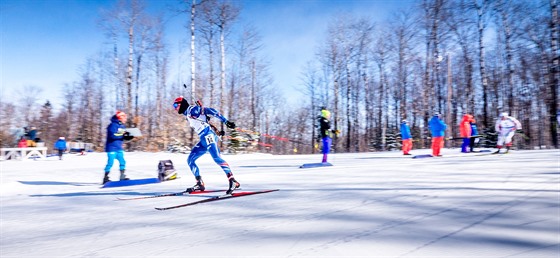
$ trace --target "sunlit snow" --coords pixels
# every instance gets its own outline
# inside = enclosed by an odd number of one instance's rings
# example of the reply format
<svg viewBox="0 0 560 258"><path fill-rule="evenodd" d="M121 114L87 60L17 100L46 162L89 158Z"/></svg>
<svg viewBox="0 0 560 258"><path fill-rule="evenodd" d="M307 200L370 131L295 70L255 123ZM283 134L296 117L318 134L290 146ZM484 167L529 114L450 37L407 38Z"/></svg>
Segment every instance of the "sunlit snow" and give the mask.
<svg viewBox="0 0 560 258"><path fill-rule="evenodd" d="M159 212L155 208L195 201L212 195L182 196L126 201L116 198L143 196L181 191L195 183L187 166L185 154L126 152L128 176L135 179L156 177L158 160L172 159L179 173L180 179L161 183L113 188L100 188L106 159L105 153L90 153L84 156L69 154L60 162L57 157L34 161L1 161L0 209L1 213L0 257L413 257L560 257L560 152L555 150L515 151L506 155L459 154L459 149L444 149L442 158L411 159L397 152L346 154L331 154L328 158L333 167L300 169L301 164L321 161L321 155L293 155L279 156L264 154L224 155L244 191L268 189L281 189L276 192L230 199ZM207 189L226 189L227 178L208 154L198 161ZM118 179L117 162L111 174L113 180ZM413 154L427 154L430 150L413 150Z"/></svg>

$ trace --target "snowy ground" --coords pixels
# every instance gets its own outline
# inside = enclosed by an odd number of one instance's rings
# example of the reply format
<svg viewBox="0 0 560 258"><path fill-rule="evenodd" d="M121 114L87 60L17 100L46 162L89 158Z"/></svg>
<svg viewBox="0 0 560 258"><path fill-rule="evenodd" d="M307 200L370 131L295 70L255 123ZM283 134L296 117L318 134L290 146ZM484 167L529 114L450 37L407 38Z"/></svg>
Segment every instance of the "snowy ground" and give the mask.
<svg viewBox="0 0 560 258"><path fill-rule="evenodd" d="M335 166L323 168L299 169L300 164L320 161L320 155L276 156L263 154L241 155L225 155L244 191L262 189L281 189L276 192L225 200L160 212L153 208L198 200L204 196L181 196L118 202L117 197L132 197L180 191L195 182L186 165L186 155L163 153L125 153L130 178L155 177L158 160L171 159L180 173L180 179L163 183L115 188L99 188L106 157L104 153L92 153L85 156L67 155L62 162L55 157L42 161L0 161L1 171L0 205L1 213L0 257L411 257L560 257L560 154L558 150L538 151L515 151L511 154L476 156L472 154L459 154L459 149L445 149L443 158L412 159L395 152L350 154L332 154L329 161ZM222 189L227 186L227 179L207 154L199 161L207 188ZM430 153L428 150L416 150L414 154ZM115 179L118 173L115 166L111 175Z"/></svg>

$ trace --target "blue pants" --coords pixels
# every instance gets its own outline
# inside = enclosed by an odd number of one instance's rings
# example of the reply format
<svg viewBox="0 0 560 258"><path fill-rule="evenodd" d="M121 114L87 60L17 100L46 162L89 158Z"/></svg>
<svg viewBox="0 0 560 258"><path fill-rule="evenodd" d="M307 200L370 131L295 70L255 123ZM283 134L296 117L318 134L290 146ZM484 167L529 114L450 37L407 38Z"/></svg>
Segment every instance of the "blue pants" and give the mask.
<svg viewBox="0 0 560 258"><path fill-rule="evenodd" d="M218 140L217 136L213 133L208 134L200 136L201 140L192 148L191 152L188 157L187 162L194 176L196 177L200 176L200 171L199 167L195 163L195 161L207 152L209 152L216 163L222 168L226 175L230 174L231 170L229 166L226 161L222 159L220 153L219 149L217 145Z"/></svg>
<svg viewBox="0 0 560 258"><path fill-rule="evenodd" d="M120 150L121 151L111 152L107 152L107 155L108 159L107 164L105 168L105 173L109 173L114 163L115 157L119 162L119 169L122 170L120 171L125 170L126 161L124 159L124 151Z"/></svg>
<svg viewBox="0 0 560 258"><path fill-rule="evenodd" d="M465 153L468 152L467 147L469 147L470 143L470 138L463 138L463 142L461 146L461 152Z"/></svg>
<svg viewBox="0 0 560 258"><path fill-rule="evenodd" d="M328 154L330 152L330 148L331 144L332 141L330 137L326 137L322 138L322 146L323 144L322 153L324 154Z"/></svg>
<svg viewBox="0 0 560 258"><path fill-rule="evenodd" d="M323 139L322 137L322 142L323 146L322 151L323 155L322 162L327 162L328 154L330 152L330 148L331 144L332 141L330 137L324 137Z"/></svg>

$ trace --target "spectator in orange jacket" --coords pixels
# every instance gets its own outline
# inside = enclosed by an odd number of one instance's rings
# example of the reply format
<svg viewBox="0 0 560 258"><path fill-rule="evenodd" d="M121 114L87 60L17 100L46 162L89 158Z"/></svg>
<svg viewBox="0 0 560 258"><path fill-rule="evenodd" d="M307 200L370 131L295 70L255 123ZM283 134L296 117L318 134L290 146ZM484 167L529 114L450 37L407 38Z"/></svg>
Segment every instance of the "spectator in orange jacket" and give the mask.
<svg viewBox="0 0 560 258"><path fill-rule="evenodd" d="M469 147L470 143L470 137L472 136L472 132L471 123L473 120L473 116L469 114L465 114L462 119L459 125L460 137L464 138L463 139L463 142L461 146L461 152L464 153L468 153L467 147Z"/></svg>

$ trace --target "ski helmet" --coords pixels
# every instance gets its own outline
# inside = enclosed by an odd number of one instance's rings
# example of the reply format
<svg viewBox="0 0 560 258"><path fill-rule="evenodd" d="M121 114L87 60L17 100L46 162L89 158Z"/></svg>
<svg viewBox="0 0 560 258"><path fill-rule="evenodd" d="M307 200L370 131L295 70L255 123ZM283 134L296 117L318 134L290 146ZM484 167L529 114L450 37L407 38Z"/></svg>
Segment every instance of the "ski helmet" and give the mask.
<svg viewBox="0 0 560 258"><path fill-rule="evenodd" d="M176 98L173 105L174 109L178 111L178 114L184 114L189 105L189 104L186 99L185 100L183 96L180 96Z"/></svg>
<svg viewBox="0 0 560 258"><path fill-rule="evenodd" d="M329 111L325 109L324 108L321 112L321 116L325 118L330 119L330 115L331 115L330 111Z"/></svg>

